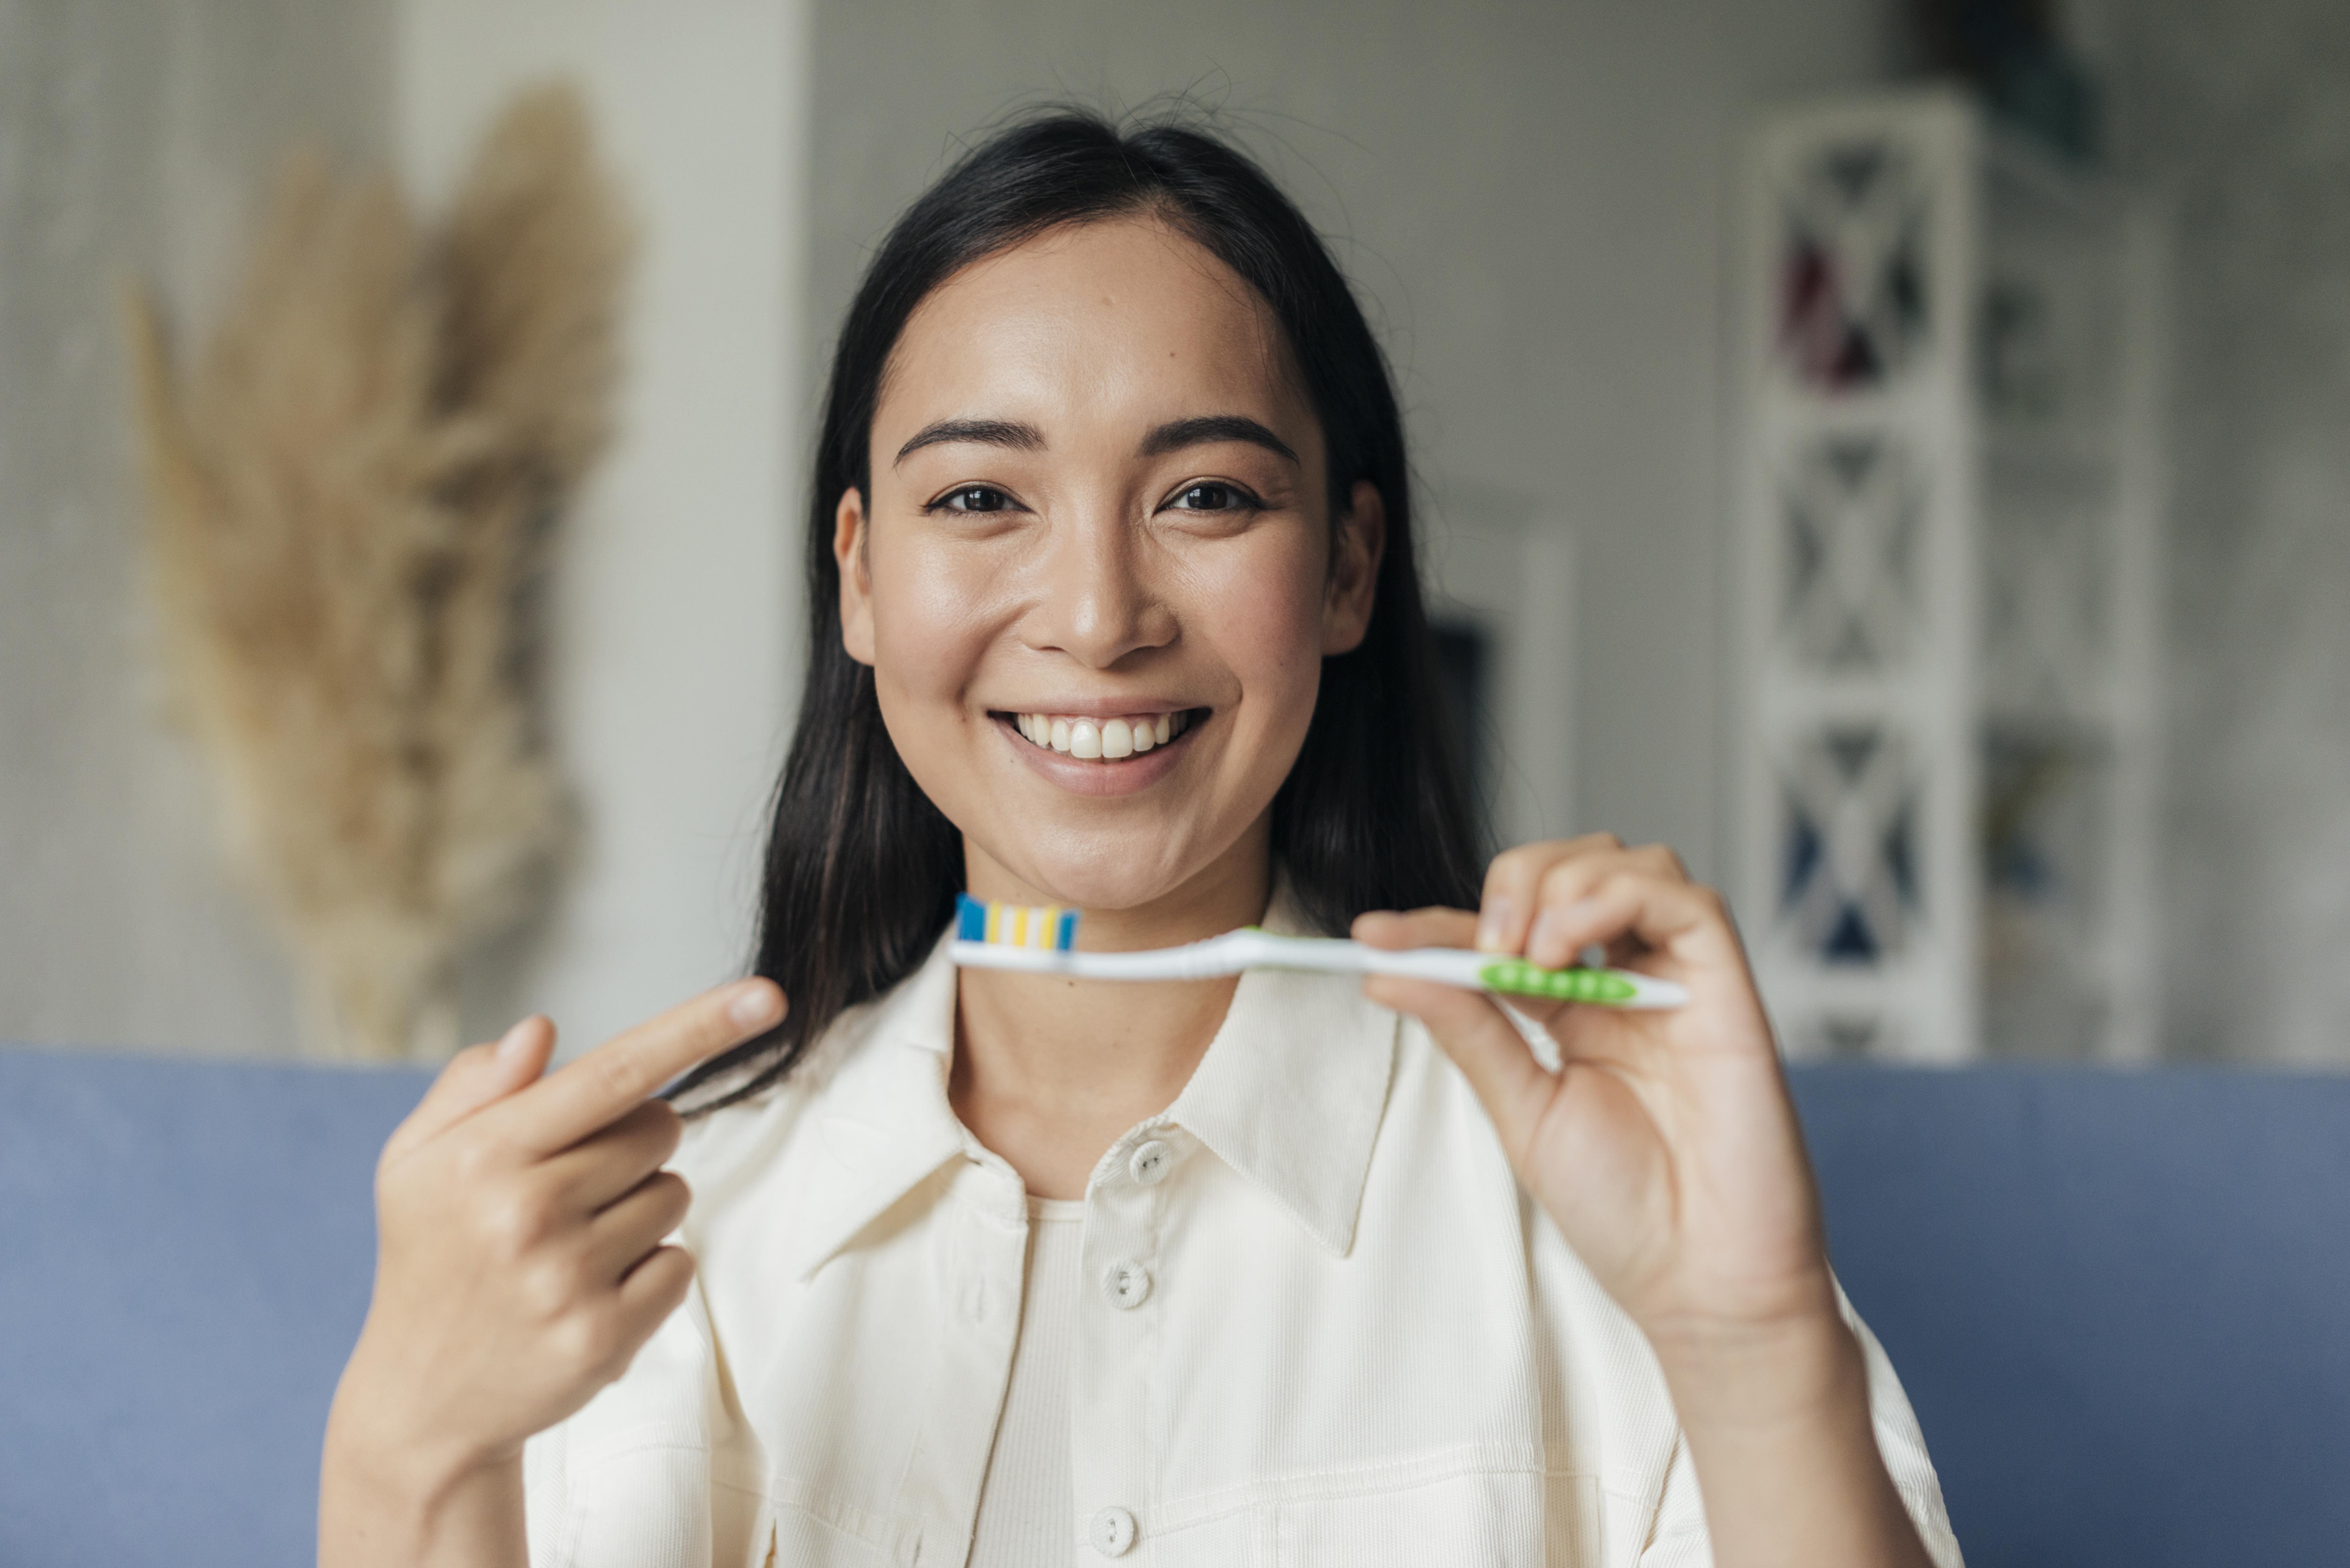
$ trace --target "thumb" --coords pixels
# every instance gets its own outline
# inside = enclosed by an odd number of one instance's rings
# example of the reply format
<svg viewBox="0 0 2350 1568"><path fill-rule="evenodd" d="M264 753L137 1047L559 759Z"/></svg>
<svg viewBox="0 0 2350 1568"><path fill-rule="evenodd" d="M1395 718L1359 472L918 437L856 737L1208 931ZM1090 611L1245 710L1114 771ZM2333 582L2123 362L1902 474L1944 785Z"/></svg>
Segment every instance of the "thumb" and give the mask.
<svg viewBox="0 0 2350 1568"><path fill-rule="evenodd" d="M391 1147L405 1147L432 1137L492 1103L510 1096L540 1078L551 1058L556 1041L555 1026L545 1016L534 1014L516 1023L494 1044L472 1046L452 1058L392 1137Z"/></svg>

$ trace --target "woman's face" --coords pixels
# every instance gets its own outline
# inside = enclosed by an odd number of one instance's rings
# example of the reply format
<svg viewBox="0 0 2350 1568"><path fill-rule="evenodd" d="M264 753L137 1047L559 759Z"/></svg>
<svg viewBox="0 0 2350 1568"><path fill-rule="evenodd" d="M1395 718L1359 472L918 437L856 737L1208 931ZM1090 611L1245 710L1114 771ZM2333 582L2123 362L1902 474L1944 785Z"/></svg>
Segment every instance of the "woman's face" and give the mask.
<svg viewBox="0 0 2350 1568"><path fill-rule="evenodd" d="M1270 804L1302 744L1315 700L1322 656L1355 647L1367 621L1384 525L1376 489L1361 483L1334 531L1320 432L1277 325L1253 291L1204 249L1156 220L1132 217L1056 230L956 274L919 306L897 344L872 423L869 497L848 491L837 514L844 639L850 655L872 666L884 722L915 781L964 834L972 892L985 898L1131 911L1214 885L1263 888Z"/></svg>

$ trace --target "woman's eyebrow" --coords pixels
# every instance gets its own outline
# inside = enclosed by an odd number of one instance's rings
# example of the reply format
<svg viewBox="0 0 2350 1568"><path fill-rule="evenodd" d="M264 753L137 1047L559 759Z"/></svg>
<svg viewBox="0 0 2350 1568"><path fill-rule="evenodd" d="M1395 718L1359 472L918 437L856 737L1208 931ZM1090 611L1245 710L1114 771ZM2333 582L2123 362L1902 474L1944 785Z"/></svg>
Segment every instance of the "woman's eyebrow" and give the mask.
<svg viewBox="0 0 2350 1568"><path fill-rule="evenodd" d="M927 446L956 442L972 442L1000 446L1021 451L1042 451L1046 444L1041 431L1027 423L993 420L948 420L936 421L920 431L900 448L893 461L893 466L914 452Z"/></svg>
<svg viewBox="0 0 2350 1568"><path fill-rule="evenodd" d="M1256 444L1295 463L1298 462L1295 452L1273 431L1253 419L1237 415L1218 415L1190 418L1163 423L1151 431L1141 444L1140 454L1151 458L1192 446L1236 441Z"/></svg>

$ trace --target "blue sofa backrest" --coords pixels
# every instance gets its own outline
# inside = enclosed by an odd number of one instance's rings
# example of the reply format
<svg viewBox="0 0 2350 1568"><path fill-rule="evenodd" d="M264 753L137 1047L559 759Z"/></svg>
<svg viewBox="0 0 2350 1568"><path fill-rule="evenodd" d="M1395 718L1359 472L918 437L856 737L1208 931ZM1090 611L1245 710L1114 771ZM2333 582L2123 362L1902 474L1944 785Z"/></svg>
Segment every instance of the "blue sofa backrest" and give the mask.
<svg viewBox="0 0 2350 1568"><path fill-rule="evenodd" d="M362 1072L0 1051L0 1563L11 1568L285 1566L314 1563L317 1459L328 1402L365 1312L373 1271L372 1168L384 1137L419 1098L427 1078L412 1071Z"/></svg>
<svg viewBox="0 0 2350 1568"><path fill-rule="evenodd" d="M1794 1075L1838 1270L1855 1303L1886 1346L1918 1410L1960 1541L1972 1568L2350 1563L2350 1078L2168 1070L2133 1074L2002 1068L1926 1073L1822 1067Z"/></svg>
<svg viewBox="0 0 2350 1568"><path fill-rule="evenodd" d="M2350 1079L1987 1070L1933 1073L1835 1067L1795 1075L1841 1274L1909 1387L1973 1568L2350 1563ZM332 1386L364 1312L371 1266L370 1174L377 1148L425 1083L412 1071L358 1072L0 1051L0 1563L11 1568L286 1568L313 1561L317 1453Z"/></svg>

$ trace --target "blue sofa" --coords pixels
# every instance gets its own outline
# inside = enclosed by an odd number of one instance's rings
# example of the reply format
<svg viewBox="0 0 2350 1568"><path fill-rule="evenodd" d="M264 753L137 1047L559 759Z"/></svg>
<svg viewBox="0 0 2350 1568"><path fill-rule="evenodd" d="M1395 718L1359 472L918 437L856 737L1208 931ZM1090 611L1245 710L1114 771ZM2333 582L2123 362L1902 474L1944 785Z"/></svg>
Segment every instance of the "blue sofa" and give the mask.
<svg viewBox="0 0 2350 1568"><path fill-rule="evenodd" d="M2350 1563L2350 1078L1987 1069L1943 1073L1823 1067L1796 1075L1842 1277L1904 1376L1940 1469L1954 1523L1974 1568ZM421 1075L192 1063L0 1050L0 1563L9 1568L276 1568L312 1561L317 1449L332 1385L364 1310L371 1263L369 1177L376 1148L421 1091Z"/></svg>

